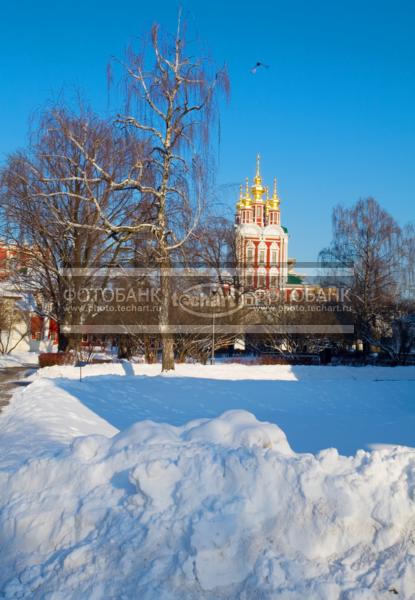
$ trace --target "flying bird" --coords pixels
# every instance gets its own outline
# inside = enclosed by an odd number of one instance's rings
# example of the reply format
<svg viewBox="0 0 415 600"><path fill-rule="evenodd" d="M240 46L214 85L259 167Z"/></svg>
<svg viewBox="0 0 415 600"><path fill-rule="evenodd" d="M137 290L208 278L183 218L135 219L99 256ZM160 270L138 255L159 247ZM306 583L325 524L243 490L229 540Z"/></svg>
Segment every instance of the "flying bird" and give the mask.
<svg viewBox="0 0 415 600"><path fill-rule="evenodd" d="M269 67L270 66L263 63L259 62L258 61L252 69L251 68L251 73L255 75L258 69L259 68L263 67L268 69Z"/></svg>

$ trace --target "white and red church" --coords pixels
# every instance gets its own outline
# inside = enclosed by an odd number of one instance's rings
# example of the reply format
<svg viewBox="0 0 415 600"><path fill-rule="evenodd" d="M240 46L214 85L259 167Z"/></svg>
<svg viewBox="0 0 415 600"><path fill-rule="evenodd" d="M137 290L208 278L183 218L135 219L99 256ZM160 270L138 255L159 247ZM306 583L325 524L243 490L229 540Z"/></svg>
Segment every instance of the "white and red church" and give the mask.
<svg viewBox="0 0 415 600"><path fill-rule="evenodd" d="M294 282L289 280L297 278L296 284L302 280L297 275L287 272L296 262L288 259L288 230L281 225L280 200L278 195L276 177L274 181L273 194L269 196L268 187L264 186L260 172L260 158L258 154L257 159L256 174L251 188L247 177L245 191L241 185L239 201L236 206L236 250L240 277L244 284L245 289L266 290L281 289Z"/></svg>

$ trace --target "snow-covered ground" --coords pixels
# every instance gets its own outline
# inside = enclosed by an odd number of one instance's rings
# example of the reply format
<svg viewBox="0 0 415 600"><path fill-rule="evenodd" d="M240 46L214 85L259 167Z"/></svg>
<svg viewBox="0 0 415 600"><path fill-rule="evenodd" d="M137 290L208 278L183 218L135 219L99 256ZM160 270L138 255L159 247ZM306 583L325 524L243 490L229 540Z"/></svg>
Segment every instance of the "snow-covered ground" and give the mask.
<svg viewBox="0 0 415 600"><path fill-rule="evenodd" d="M12 354L0 354L0 368L9 367L19 367L29 365L38 366L38 353L34 352L16 352Z"/></svg>
<svg viewBox="0 0 415 600"><path fill-rule="evenodd" d="M276 423L284 430L293 449L298 452L316 452L328 447L335 447L343 454L354 454L359 448L367 449L376 444L401 444L415 446L415 367L363 367L255 366L218 364L214 366L178 365L173 375L160 376L160 365L113 364L92 365L83 369L83 381L79 383L79 369L74 367L50 367L37 372L32 378L38 382L31 389L30 394L40 399L46 393L51 397L66 399L72 397L81 399L84 405L121 431L139 420L148 419L180 426L192 419L215 417L229 409L244 409L253 413L258 419Z"/></svg>
<svg viewBox="0 0 415 600"><path fill-rule="evenodd" d="M396 597L415 600L415 450L398 444L415 445L415 368L299 367L226 365L209 366L181 365L173 375L159 376L158 367L124 363L85 367L81 383L78 368L54 367L38 371L29 387L19 390L0 418L0 537L1 543L0 590L5 598L50 599L267 599L375 599ZM354 450L377 443L375 451ZM354 456L341 456L331 445Z"/></svg>

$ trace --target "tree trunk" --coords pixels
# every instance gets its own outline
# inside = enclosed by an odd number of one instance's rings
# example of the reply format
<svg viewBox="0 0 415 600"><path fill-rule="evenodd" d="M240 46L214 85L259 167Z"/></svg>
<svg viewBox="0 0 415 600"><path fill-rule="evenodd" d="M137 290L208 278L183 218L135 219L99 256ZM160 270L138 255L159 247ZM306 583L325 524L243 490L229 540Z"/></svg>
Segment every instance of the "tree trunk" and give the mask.
<svg viewBox="0 0 415 600"><path fill-rule="evenodd" d="M163 261L161 267L160 281L161 285L161 303L159 315L159 323L162 342L162 371L174 370L174 339L173 334L168 331L170 324L170 310L171 288L171 277L168 271L170 267L170 261L167 256Z"/></svg>
<svg viewBox="0 0 415 600"><path fill-rule="evenodd" d="M58 352L64 352L67 350L69 343L69 336L61 331L59 327L58 334Z"/></svg>
<svg viewBox="0 0 415 600"><path fill-rule="evenodd" d="M174 358L174 339L172 334L164 334L163 337L162 363L162 371L167 371L175 369Z"/></svg>

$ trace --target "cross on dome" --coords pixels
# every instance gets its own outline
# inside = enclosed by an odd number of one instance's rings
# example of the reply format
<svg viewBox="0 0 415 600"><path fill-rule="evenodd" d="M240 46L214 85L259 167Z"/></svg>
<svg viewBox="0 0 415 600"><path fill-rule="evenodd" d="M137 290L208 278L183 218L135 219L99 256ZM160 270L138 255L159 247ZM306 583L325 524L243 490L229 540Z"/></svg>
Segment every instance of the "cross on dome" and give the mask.
<svg viewBox="0 0 415 600"><path fill-rule="evenodd" d="M257 157L256 170L256 174L254 180L254 185L250 188L255 202L262 202L262 197L265 191L265 187L262 184L262 180L260 172L260 155L258 152Z"/></svg>

